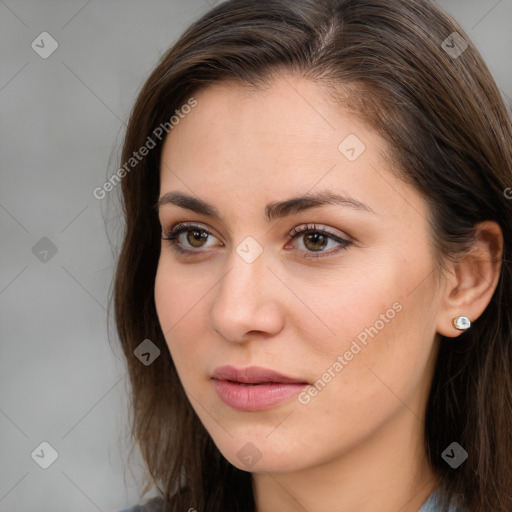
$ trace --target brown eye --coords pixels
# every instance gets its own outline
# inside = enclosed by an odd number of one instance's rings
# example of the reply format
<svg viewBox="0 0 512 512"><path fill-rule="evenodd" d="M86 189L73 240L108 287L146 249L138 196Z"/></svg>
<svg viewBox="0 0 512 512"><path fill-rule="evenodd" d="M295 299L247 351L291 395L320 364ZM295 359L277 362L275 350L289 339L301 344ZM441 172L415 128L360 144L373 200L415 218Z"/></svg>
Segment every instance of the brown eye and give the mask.
<svg viewBox="0 0 512 512"><path fill-rule="evenodd" d="M322 257L336 254L345 249L352 244L352 242L315 225L307 225L302 228L294 228L290 234L291 238L301 241L306 250L304 254L304 258L313 257ZM324 250L329 244L329 242L333 242L334 246L339 245L338 249L328 251Z"/></svg>
<svg viewBox="0 0 512 512"><path fill-rule="evenodd" d="M193 224L180 223L162 236L162 239L169 241L174 249L181 254L192 254L201 252L200 249L207 247L206 243L210 237L215 238L211 232L197 225ZM181 237L183 233L185 236Z"/></svg>
<svg viewBox="0 0 512 512"><path fill-rule="evenodd" d="M326 236L320 233L312 233L306 234L303 238L305 246L309 249L313 251L317 251L322 250L327 246L328 240Z"/></svg>
<svg viewBox="0 0 512 512"><path fill-rule="evenodd" d="M193 247L198 248L202 247L203 244L207 239L209 235L206 231L194 229L195 230L189 230L185 231L187 234L186 238L187 242Z"/></svg>
<svg viewBox="0 0 512 512"><path fill-rule="evenodd" d="M311 226L306 226L302 229L295 228L290 235L293 239L302 242L303 248L299 249L304 253L304 258L313 257L313 258L334 255L346 249L352 242L326 230L313 225ZM175 251L185 256L191 256L203 253L202 248L208 247L207 243L210 238L216 239L216 237L208 230L194 224L180 223L162 237L165 240L169 241ZM334 246L333 250L326 251L330 243ZM183 234L187 235L184 237L180 236Z"/></svg>

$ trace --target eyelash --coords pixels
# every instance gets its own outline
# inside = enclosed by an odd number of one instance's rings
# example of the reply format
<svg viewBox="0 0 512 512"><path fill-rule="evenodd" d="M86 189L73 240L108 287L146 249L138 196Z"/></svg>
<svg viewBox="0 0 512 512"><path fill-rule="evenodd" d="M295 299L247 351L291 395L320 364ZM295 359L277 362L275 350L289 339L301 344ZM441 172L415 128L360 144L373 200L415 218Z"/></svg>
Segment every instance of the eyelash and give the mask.
<svg viewBox="0 0 512 512"><path fill-rule="evenodd" d="M291 231L289 236L293 239L300 237L298 236L314 233L318 233L340 244L341 248L327 252L323 251L319 251L316 255L314 251L306 251L305 258L316 258L325 257L338 254L348 248L353 242L340 237L321 228L317 228L315 224L307 225L303 228L295 228ZM188 223L179 223L168 231L163 233L162 239L168 241L174 250L178 253L188 257L196 255L202 250L194 250L184 249L182 245L176 240L182 232L193 231L195 230L212 236L211 232L196 224ZM306 256L307 253L311 253L311 255Z"/></svg>

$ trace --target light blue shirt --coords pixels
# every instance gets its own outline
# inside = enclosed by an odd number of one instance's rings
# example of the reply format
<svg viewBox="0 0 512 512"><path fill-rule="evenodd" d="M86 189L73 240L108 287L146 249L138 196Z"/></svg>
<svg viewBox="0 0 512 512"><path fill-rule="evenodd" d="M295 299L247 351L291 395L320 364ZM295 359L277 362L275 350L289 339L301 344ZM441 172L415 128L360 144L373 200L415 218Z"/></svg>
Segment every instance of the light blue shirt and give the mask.
<svg viewBox="0 0 512 512"><path fill-rule="evenodd" d="M439 495L435 489L429 496L425 503L421 507L417 512L438 512L441 510L440 506L440 502ZM135 505L135 506L118 511L119 512L148 512L146 508L141 505ZM454 506L449 508L449 512L466 512Z"/></svg>
<svg viewBox="0 0 512 512"><path fill-rule="evenodd" d="M418 512L437 512L441 510L440 505L441 505L439 495L435 489L429 496L426 502L421 507ZM452 505L449 509L449 512L467 512L464 510L456 507ZM134 511L137 512L139 511Z"/></svg>

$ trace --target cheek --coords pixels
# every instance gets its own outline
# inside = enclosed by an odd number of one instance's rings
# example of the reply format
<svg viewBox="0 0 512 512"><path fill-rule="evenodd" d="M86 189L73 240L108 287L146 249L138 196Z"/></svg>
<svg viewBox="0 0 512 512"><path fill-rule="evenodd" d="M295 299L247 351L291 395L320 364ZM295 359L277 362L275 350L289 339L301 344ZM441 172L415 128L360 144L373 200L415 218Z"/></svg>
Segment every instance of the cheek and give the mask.
<svg viewBox="0 0 512 512"><path fill-rule="evenodd" d="M350 349L352 340L359 340L362 345L375 337L383 338L385 333L391 331L404 306L403 301L404 278L391 267L382 268L374 263L359 262L359 266L353 265L341 269L338 276L332 275L331 279L313 290L308 282L303 284L303 289L298 291L299 295L309 297L308 305L323 325L318 324L321 329L315 334L311 331L317 348L323 347L326 353L338 354ZM315 319L310 315L290 313L296 321L305 325ZM304 312L304 305L298 310Z"/></svg>
<svg viewBox="0 0 512 512"><path fill-rule="evenodd" d="M158 316L163 332L175 332L188 328L196 323L197 317L204 309L201 304L211 287L210 281L188 270L184 271L172 263L164 254L160 259L155 279L154 297Z"/></svg>
<svg viewBox="0 0 512 512"><path fill-rule="evenodd" d="M318 396L323 395L324 399L312 398L320 406L331 407L335 404L345 405L352 404L358 410L384 407L396 398L393 393L405 398L411 394L425 372L431 348L431 341L435 335L432 303L426 299L431 295L424 289L418 289L416 293L410 293L417 276L415 269L402 263L390 265L388 261L383 268L375 264L366 266L366 272L346 272L346 278L324 288L322 294L315 295L316 299L311 307L331 330L326 336L312 335L303 347L301 359L310 361L318 383ZM296 316L296 321L305 324L305 320Z"/></svg>
<svg viewBox="0 0 512 512"><path fill-rule="evenodd" d="M195 326L205 325L205 309L202 303L211 287L210 283L201 278L185 278L186 273L182 273L163 259L161 259L156 273L154 294L157 313L160 325L178 372L183 368L192 367L198 356L202 353L201 341L205 333L194 332Z"/></svg>

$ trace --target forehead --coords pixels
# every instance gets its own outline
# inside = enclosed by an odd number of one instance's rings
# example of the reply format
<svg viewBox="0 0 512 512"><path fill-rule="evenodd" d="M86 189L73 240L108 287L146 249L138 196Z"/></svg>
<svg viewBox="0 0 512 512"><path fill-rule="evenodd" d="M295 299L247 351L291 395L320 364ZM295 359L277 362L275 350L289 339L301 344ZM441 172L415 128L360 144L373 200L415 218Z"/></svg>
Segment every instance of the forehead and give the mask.
<svg viewBox="0 0 512 512"><path fill-rule="evenodd" d="M233 82L225 82L211 85L197 92L194 96L198 103L194 110L181 121L180 130L174 129L168 139L180 132L177 137L190 135L190 130L209 141L235 136L258 134L258 140L271 142L278 134L280 144L286 143L287 136L295 138L306 137L316 140L327 140L337 128L333 123L332 112L335 105L320 87L308 80L282 76L276 78L261 91ZM289 145L293 144L294 140L290 138Z"/></svg>
<svg viewBox="0 0 512 512"><path fill-rule="evenodd" d="M161 161L161 194L177 189L198 195L212 204L223 204L227 198L236 208L258 204L260 209L270 201L299 196L311 191L328 190L360 200L376 211L386 208L391 212L403 207L403 196L397 188L401 186L387 168L385 141L359 119L337 104L321 87L309 80L283 76L275 79L264 91L255 91L234 83L221 83L209 86L194 94L197 104L170 132L165 141Z"/></svg>
<svg viewBox="0 0 512 512"><path fill-rule="evenodd" d="M316 84L308 80L283 76L277 78L262 91L256 91L232 82L215 84L202 89L194 95L198 105L180 120L166 138L163 150L162 164L186 166L190 173L200 170L204 172L204 163L208 162L208 173L218 173L222 169L232 168L247 177L255 172L262 178L261 171L266 168L281 176L287 170L293 170L298 179L302 169L309 175L315 169L319 172L328 170L341 156L339 145L348 135L359 136L360 140L364 139L365 151L379 152L386 149L383 141L367 127L340 107ZM200 161L201 165L194 165Z"/></svg>

